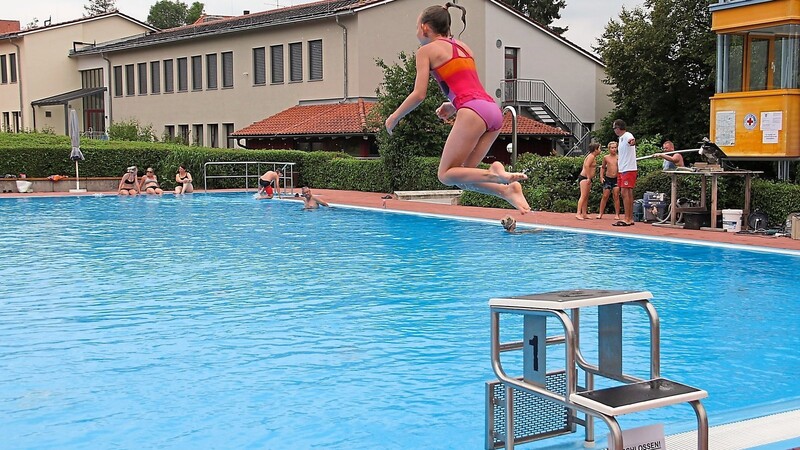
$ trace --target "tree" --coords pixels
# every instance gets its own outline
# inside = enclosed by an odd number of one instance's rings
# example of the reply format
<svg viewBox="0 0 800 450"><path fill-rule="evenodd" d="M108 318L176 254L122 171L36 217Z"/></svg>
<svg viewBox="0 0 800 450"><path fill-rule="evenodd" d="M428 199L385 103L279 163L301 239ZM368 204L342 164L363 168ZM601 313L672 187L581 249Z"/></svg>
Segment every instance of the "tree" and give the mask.
<svg viewBox="0 0 800 450"><path fill-rule="evenodd" d="M116 0L89 0L88 4L84 5L85 12L83 17L90 17L109 12L117 10L115 3Z"/></svg>
<svg viewBox="0 0 800 450"><path fill-rule="evenodd" d="M160 0L151 6L148 16L147 21L151 26L161 29L173 28L187 24L188 6L179 0L172 1L168 0Z"/></svg>
<svg viewBox="0 0 800 450"><path fill-rule="evenodd" d="M204 4L200 2L195 1L187 10L187 16L185 22L187 24L192 24L198 20L204 13Z"/></svg>
<svg viewBox="0 0 800 450"><path fill-rule="evenodd" d="M502 0L507 4L518 10L531 19L548 28L559 36L568 30L568 27L554 27L551 25L553 21L561 18L560 12L566 5L566 0Z"/></svg>
<svg viewBox="0 0 800 450"><path fill-rule="evenodd" d="M610 96L616 107L601 123L602 137L607 141L613 137L610 124L616 118L622 118L637 136L662 134L665 138L673 140L680 147L692 146L701 138L708 135L710 108L709 99L714 93L715 35L710 29L710 12L708 6L714 0L646 0L643 7L622 11L618 21L610 20L595 50L606 63L607 84L614 85Z"/></svg>
<svg viewBox="0 0 800 450"><path fill-rule="evenodd" d="M408 173L407 168L412 157L439 156L452 125L437 119L435 111L446 99L433 79L429 80L426 98L416 109L404 117L391 136L385 131L384 121L404 100L408 94L412 92L416 75L416 65L415 56L400 52L399 63L389 66L382 59L375 62L384 72L383 84L376 90L377 104L371 112L370 124L379 130L377 140L382 160L392 175L392 188L396 190L405 188L409 182L413 184L414 174Z"/></svg>

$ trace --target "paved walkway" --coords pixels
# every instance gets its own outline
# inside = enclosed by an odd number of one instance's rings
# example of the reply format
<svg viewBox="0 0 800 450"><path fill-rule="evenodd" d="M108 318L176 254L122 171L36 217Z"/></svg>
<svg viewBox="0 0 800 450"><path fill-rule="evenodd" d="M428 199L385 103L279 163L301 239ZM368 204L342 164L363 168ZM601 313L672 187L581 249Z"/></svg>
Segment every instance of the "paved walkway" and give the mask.
<svg viewBox="0 0 800 450"><path fill-rule="evenodd" d="M595 219L580 221L575 218L574 213L535 212L524 215L509 209L473 207L400 200L394 198L385 200L381 198L384 193L314 189L314 194L320 196L329 203L347 205L424 213L498 220L507 215L512 215L520 223L526 223L631 235L644 235L667 238L702 241L740 245L755 246L800 251L800 240L793 240L787 237L781 237L695 230L660 227L638 222L632 227L617 227L611 226L615 221L613 214L607 215L602 219ZM35 193L29 194L0 194L0 198L40 196L93 195L97 193L78 194L64 193ZM104 195L114 195L116 192L105 192Z"/></svg>
<svg viewBox="0 0 800 450"><path fill-rule="evenodd" d="M381 197L386 194L378 193L371 193L314 189L314 193L330 203L380 208L385 205L386 209L498 220L507 215L511 215L517 219L518 223L528 223L633 235L646 235L658 237L766 247L800 251L800 240L793 240L787 237L781 237L720 232L661 227L638 222L632 227L615 227L611 225L616 221L613 214L607 215L602 219L577 220L574 213L535 212L524 215L509 209L474 207L397 200L393 199L384 201Z"/></svg>

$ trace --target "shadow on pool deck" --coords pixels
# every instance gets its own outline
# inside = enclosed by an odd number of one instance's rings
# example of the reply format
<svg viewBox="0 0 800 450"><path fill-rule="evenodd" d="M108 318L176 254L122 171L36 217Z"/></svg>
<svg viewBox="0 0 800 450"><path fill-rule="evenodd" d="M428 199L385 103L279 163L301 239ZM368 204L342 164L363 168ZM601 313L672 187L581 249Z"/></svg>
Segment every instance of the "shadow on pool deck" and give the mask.
<svg viewBox="0 0 800 450"><path fill-rule="evenodd" d="M758 235L750 235L733 233L660 227L638 222L632 227L617 227L611 226L615 221L613 214L607 216L602 219L594 219L578 221L572 213L535 212L523 215L516 211L510 209L475 207L411 201L396 200L394 196L390 199L381 199L386 193L377 193L320 189L314 189L314 193L329 203L402 211L486 219L498 221L506 215L511 215L517 219L518 223L525 223L581 229L628 235L642 235L658 237L764 247L800 251L800 240L793 240L788 237L781 237ZM78 194L49 192L26 194L0 194L0 198L43 196L94 195L99 193ZM236 192L241 190L208 191L211 192ZM115 196L116 192L105 192L100 194ZM503 230L498 225L498 234ZM195 192L202 193L202 188ZM164 195L174 195L169 192Z"/></svg>

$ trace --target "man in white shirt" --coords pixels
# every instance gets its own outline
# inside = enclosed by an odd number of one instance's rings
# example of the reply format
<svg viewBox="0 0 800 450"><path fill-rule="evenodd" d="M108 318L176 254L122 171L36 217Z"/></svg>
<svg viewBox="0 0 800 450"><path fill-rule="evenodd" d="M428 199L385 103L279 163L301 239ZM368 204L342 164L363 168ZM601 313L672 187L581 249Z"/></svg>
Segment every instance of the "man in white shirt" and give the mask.
<svg viewBox="0 0 800 450"><path fill-rule="evenodd" d="M613 130L619 139L618 144L618 167L619 171L618 180L624 208L624 221L618 221L611 225L615 226L631 226L634 224L633 213L633 190L635 186L637 177L637 170L635 140L634 136L626 130L626 125L623 120L618 119L613 122Z"/></svg>

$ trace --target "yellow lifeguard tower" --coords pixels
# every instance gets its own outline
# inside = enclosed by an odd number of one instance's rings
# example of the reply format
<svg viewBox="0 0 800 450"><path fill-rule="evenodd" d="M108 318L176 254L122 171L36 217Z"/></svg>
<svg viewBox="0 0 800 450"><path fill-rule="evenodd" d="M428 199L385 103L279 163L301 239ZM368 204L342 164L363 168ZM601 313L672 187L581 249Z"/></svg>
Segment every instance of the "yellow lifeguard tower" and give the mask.
<svg viewBox="0 0 800 450"><path fill-rule="evenodd" d="M800 158L800 0L722 0L711 6L712 29L717 35L717 69L716 92L711 100L710 137L729 156L736 159L778 160L778 175L782 178L788 176L789 160Z"/></svg>

